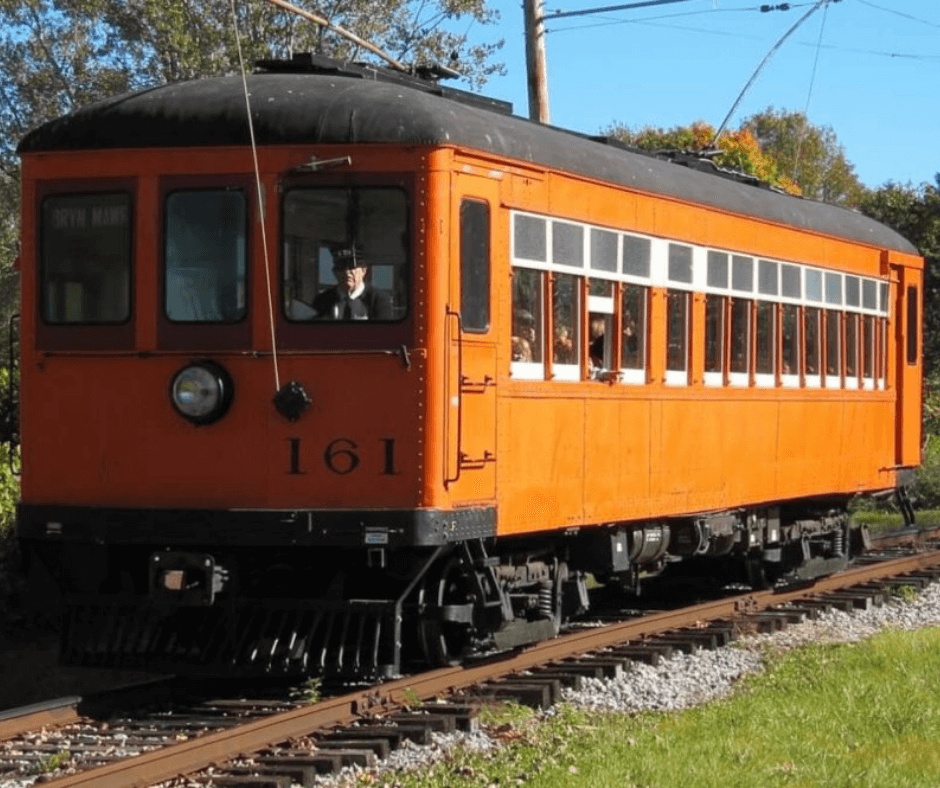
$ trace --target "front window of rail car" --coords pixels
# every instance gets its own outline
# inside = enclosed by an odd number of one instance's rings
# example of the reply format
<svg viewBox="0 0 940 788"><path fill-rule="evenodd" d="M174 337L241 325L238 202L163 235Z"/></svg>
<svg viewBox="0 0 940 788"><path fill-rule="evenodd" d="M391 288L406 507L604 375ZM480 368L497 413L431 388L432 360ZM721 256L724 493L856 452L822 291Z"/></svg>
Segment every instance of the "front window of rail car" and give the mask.
<svg viewBox="0 0 940 788"><path fill-rule="evenodd" d="M167 318L173 322L200 323L237 323L246 315L246 257L247 207L246 197L240 190L218 189L172 191L166 198L165 272L165 309Z"/></svg>
<svg viewBox="0 0 940 788"><path fill-rule="evenodd" d="M409 307L409 268L408 197L403 189L392 186L296 187L289 190L283 200L283 253L282 306L285 316L292 322L341 321L399 322L406 317Z"/></svg>
<svg viewBox="0 0 940 788"><path fill-rule="evenodd" d="M71 325L116 324L124 322L130 317L131 240L132 216L130 195L124 193L51 195L42 201L41 236L42 318L48 324Z"/></svg>

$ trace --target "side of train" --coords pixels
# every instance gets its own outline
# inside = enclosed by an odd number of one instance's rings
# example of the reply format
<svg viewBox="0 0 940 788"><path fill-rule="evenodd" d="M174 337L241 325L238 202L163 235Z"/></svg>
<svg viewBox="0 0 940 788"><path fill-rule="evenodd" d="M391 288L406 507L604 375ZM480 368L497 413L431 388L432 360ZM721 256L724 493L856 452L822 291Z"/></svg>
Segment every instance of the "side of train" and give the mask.
<svg viewBox="0 0 940 788"><path fill-rule="evenodd" d="M553 635L564 618L588 606L585 575L638 593L641 579L688 560L759 585L835 571L860 544L845 507L859 492L890 491L920 458L922 261L904 238L854 212L791 197L513 117L495 102L365 68L310 59L270 64L248 79L259 176L256 182L241 79L221 78L167 86L102 102L39 128L23 140L21 375L22 497L18 527L35 595L59 594L66 607L62 654L66 662L194 672L396 674L411 658L440 665L490 647L505 648ZM370 320L324 320L312 302L333 285L340 256L351 254L362 261L368 285L390 303L389 314Z"/></svg>

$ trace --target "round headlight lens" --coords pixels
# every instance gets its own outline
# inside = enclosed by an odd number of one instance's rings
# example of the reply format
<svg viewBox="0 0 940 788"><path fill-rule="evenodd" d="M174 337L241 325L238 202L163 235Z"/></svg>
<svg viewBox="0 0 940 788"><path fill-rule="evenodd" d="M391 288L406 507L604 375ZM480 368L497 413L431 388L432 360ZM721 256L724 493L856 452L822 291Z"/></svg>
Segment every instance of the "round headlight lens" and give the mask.
<svg viewBox="0 0 940 788"><path fill-rule="evenodd" d="M171 401L176 410L183 416L196 424L206 424L216 421L226 412L231 401L232 389L231 379L222 367L211 362L200 362L186 366L176 374L171 383Z"/></svg>

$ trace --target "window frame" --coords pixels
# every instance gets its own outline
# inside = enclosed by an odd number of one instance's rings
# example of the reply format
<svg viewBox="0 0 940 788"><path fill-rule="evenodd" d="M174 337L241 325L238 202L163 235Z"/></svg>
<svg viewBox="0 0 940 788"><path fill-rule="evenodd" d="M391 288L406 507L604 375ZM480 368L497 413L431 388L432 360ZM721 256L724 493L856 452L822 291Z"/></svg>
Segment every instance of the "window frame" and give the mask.
<svg viewBox="0 0 940 788"><path fill-rule="evenodd" d="M719 387L725 385L728 366L729 314L731 296L722 293L706 292L705 297L705 332L704 336L705 348L705 354L703 372L703 381L706 386ZM709 369L708 365L709 311L709 304L713 298L717 304L718 312L717 320L718 332L717 342L718 348L718 369Z"/></svg>
<svg viewBox="0 0 940 788"><path fill-rule="evenodd" d="M691 363L690 359L692 340L691 334L692 330L692 292L683 288L669 286L665 291L666 312L665 316L666 330L665 342L664 377L667 386L685 386L689 384L691 372ZM670 300L672 296L683 298L683 323L681 329L683 341L684 368L670 368Z"/></svg>
<svg viewBox="0 0 940 788"><path fill-rule="evenodd" d="M779 303L779 314L780 334L779 345L781 349L781 356L779 361L780 377L781 386L785 388L800 388L804 366L803 355L803 331L802 308L798 303L784 301ZM796 371L785 372L783 366L789 357L785 350L785 322L788 308L794 310L793 317L794 317L793 328L796 335L792 340L795 346L796 366Z"/></svg>
<svg viewBox="0 0 940 788"><path fill-rule="evenodd" d="M467 333L482 335L490 332L492 325L492 307L491 290L492 268L492 209L489 201L481 198L466 196L461 198L459 209L460 233L460 310L462 330ZM472 244L473 239L468 232L469 228L465 221L465 211L472 207L482 209L482 216L485 221L484 242L477 245ZM478 268L470 268L466 265L469 254L483 252L485 276L478 279ZM479 310L485 318L481 324L468 325L467 314L471 306ZM473 300L468 303L468 294L472 290ZM473 284L474 288L468 288L468 282Z"/></svg>
<svg viewBox="0 0 940 788"><path fill-rule="evenodd" d="M517 269L532 272L538 277L536 292L539 306L538 315L533 317L541 327L537 336L539 340L540 359L536 361L513 360L510 354L510 374L513 379L534 381L545 381L547 367L546 360L546 354L549 350L545 340L546 318L546 305L549 301L548 296L548 273L544 269L522 265L512 265L513 278ZM516 309L514 283L514 277L510 289L511 323ZM514 329L510 329L510 336L515 337Z"/></svg>
<svg viewBox="0 0 940 788"><path fill-rule="evenodd" d="M625 313L624 308L624 298L628 287L639 288L641 292L643 313L642 318L642 333L638 333L639 338L638 343L642 362L640 366L628 367L624 365L624 350L625 344L621 338L619 369L620 373L620 381L627 384L638 385L646 384L648 380L650 334L649 329L650 323L649 319L652 287L648 284L641 284L633 282L621 282L619 285L620 315L621 322ZM625 327L621 326L621 334L625 332Z"/></svg>
<svg viewBox="0 0 940 788"><path fill-rule="evenodd" d="M274 306L279 349L291 351L318 350L360 352L398 350L401 346L410 347L414 344L416 321L415 315L426 310L424 285L419 275L417 239L421 237L417 225L415 173L346 173L320 172L315 174L295 174L280 180L274 193L277 198L277 255L271 259L272 275L276 277L277 293ZM401 320L392 322L350 321L297 321L288 319L282 306L284 299L284 198L291 190L297 188L344 188L349 187L401 188L406 198L405 231L407 235L405 254L410 263L408 290L409 298L408 311Z"/></svg>
<svg viewBox="0 0 940 788"><path fill-rule="evenodd" d="M139 240L138 225L138 178L71 179L65 180L43 180L37 182L34 206L34 227L36 250L35 270L36 276L35 299L36 349L44 351L97 351L130 350L136 347L136 323L138 310L137 293L137 248ZM130 221L128 269L128 317L119 323L47 323L43 316L45 270L43 266L44 249L43 228L43 203L48 197L125 193L129 196Z"/></svg>
<svg viewBox="0 0 940 788"><path fill-rule="evenodd" d="M264 303L259 299L253 299L254 224L251 218L257 215L257 192L253 179L248 175L208 176L165 176L159 179L157 199L160 231L156 253L157 271L157 345L162 350L244 350L252 347L252 317L255 302ZM167 234L167 202L172 194L184 191L215 191L236 189L244 193L246 222L245 227L245 308L243 317L239 321L230 323L191 321L173 321L166 314L167 292L166 242Z"/></svg>

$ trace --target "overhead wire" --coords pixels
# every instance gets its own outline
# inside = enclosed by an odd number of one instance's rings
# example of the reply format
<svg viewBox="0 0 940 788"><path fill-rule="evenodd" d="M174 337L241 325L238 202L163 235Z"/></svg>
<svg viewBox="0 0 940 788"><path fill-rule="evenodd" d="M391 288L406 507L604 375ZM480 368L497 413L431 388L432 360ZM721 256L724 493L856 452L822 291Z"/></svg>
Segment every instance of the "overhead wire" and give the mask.
<svg viewBox="0 0 940 788"><path fill-rule="evenodd" d="M626 24L646 24L662 20L707 15L719 15L761 12L760 6L750 6L739 8L712 8L703 10L679 12L668 14L661 14L640 19L627 19L612 17L599 17L605 21L581 25L572 25L567 27L546 29L546 32L563 32L615 25ZM804 3L800 4L791 3L788 8L793 9L809 6L813 3ZM691 30L695 32L696 28L679 28ZM697 32L714 32L704 29Z"/></svg>
<svg viewBox="0 0 940 788"><path fill-rule="evenodd" d="M786 32L767 53L739 94L728 113L716 132L709 147L714 148L717 142L744 96L760 74L766 65L787 39L791 35L819 9L832 0L818 0L818 2L792 26Z"/></svg>
<svg viewBox="0 0 940 788"><path fill-rule="evenodd" d="M646 25L709 35L747 40L759 40L757 36L750 36L713 29L678 25L663 24L663 20L720 13L734 13L759 11L759 7L752 6L747 8L721 9L712 9L671 14L666 14L640 19L605 18L601 17L602 21L595 23L558 28L546 28L545 33L563 33L588 29L618 25ZM931 61L940 60L940 55L896 52L846 47L823 44L822 50L868 55L887 58L920 61ZM799 46L817 48L819 44L812 42L798 41L793 44ZM795 4L790 3L790 9L803 8L813 3ZM865 4L880 10L888 10L867 2ZM914 20L932 24L923 20Z"/></svg>
<svg viewBox="0 0 940 788"><path fill-rule="evenodd" d="M940 28L940 24L934 23L894 9L880 6L867 0L856 0L861 4L884 12L889 13L917 22L924 24L931 27Z"/></svg>
<svg viewBox="0 0 940 788"><path fill-rule="evenodd" d="M280 390L280 381L272 286L271 281L271 272L266 231L265 202L258 157L256 140L251 109L250 95L243 56L235 0L230 0L234 28L247 112L247 121L250 137L257 194L259 222L264 261L270 334L272 347L272 357L275 387L276 392Z"/></svg>
<svg viewBox="0 0 940 788"><path fill-rule="evenodd" d="M806 124L818 66L820 52L828 14L828 2L823 11L823 17L817 42L817 48L812 70L806 103L804 109L800 131L797 141L797 146L794 164L794 178L799 183L800 178L796 176L802 174L801 161L802 144L805 137Z"/></svg>

